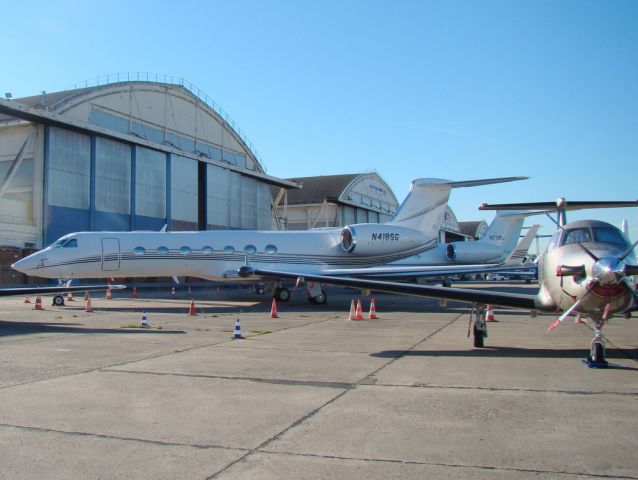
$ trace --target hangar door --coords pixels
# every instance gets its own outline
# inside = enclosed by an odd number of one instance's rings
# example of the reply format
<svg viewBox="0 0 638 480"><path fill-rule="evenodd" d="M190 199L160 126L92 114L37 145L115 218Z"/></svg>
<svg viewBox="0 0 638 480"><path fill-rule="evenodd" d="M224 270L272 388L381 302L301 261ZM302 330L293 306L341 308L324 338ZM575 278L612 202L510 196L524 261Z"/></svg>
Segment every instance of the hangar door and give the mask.
<svg viewBox="0 0 638 480"><path fill-rule="evenodd" d="M120 262L120 246L118 238L102 238L102 271L115 271L119 270Z"/></svg>

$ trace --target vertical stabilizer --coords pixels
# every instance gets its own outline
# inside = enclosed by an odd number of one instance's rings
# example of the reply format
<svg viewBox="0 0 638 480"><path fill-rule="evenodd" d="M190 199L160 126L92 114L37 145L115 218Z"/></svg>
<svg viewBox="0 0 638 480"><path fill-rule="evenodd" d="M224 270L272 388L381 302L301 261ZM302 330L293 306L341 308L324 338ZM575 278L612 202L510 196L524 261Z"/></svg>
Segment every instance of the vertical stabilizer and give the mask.
<svg viewBox="0 0 638 480"><path fill-rule="evenodd" d="M538 229L541 226L538 224L531 226L525 235L518 244L514 250L507 258L504 263L506 265L523 265L528 257L528 251L530 246L532 242L536 237Z"/></svg>
<svg viewBox="0 0 638 480"><path fill-rule="evenodd" d="M427 238L438 238L451 189L465 187L477 186L521 180L528 177L507 177L455 182L447 180L430 178L417 179L413 181L408 195L400 207L395 217L389 223L419 230L425 234Z"/></svg>
<svg viewBox="0 0 638 480"><path fill-rule="evenodd" d="M492 245L497 247L503 251L500 260L506 259L514 249L518 241L525 218L525 214L517 212L511 212L497 211L496 215L483 236L475 243L485 245Z"/></svg>

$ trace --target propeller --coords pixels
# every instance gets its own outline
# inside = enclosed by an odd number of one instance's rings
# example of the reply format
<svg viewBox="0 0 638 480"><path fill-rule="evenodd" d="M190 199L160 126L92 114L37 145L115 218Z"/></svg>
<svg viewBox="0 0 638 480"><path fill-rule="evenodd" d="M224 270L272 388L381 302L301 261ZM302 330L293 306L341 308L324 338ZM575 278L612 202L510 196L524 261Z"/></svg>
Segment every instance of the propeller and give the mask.
<svg viewBox="0 0 638 480"><path fill-rule="evenodd" d="M587 296L599 286L611 286L623 283L634 296L638 299L638 295L629 282L628 276L638 275L638 265L631 265L625 264L623 260L630 255L638 244L638 240L620 256L608 255L599 258L579 241L578 245L583 251L595 261L591 269L592 275L588 288L582 296L556 319L548 328L547 333L551 332L555 328L574 311L575 311ZM581 265L558 265L556 275L561 277L568 276L586 276L586 271L585 264Z"/></svg>

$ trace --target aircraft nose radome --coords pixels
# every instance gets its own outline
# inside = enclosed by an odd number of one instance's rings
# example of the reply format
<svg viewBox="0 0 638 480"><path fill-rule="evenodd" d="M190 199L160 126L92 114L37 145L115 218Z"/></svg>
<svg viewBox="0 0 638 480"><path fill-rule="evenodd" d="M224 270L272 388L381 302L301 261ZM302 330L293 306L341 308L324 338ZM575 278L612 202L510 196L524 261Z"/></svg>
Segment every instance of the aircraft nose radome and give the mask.
<svg viewBox="0 0 638 480"><path fill-rule="evenodd" d="M33 259L30 258L32 257L27 257L20 260L19 260L10 266L15 270L24 273L32 267L33 263Z"/></svg>

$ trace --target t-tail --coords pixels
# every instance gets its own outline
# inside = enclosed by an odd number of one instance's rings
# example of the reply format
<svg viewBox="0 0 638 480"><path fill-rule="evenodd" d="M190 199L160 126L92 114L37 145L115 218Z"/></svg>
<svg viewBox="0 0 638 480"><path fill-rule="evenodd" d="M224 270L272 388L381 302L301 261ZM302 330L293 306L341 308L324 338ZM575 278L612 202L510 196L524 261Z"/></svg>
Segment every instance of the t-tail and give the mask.
<svg viewBox="0 0 638 480"><path fill-rule="evenodd" d="M477 186L523 180L529 177L506 177L498 178L454 182L449 180L429 178L417 179L412 182L410 191L394 218L388 223L418 230L424 233L427 238L437 238L443 219L451 189L456 188Z"/></svg>
<svg viewBox="0 0 638 480"><path fill-rule="evenodd" d="M501 252L499 261L507 258L515 248L521 232L526 215L522 212L512 212L498 211L495 217L482 237L475 243L487 248L494 248Z"/></svg>
<svg viewBox="0 0 638 480"><path fill-rule="evenodd" d="M504 265L525 265L529 257L528 252L530 246L533 240L536 238L537 232L540 226L538 223L529 228L527 232L520 241L514 250L505 260Z"/></svg>

